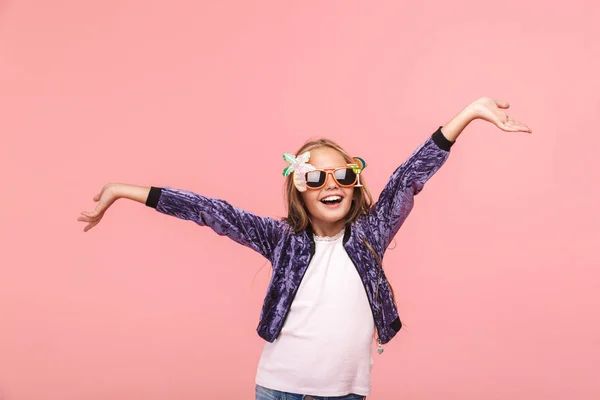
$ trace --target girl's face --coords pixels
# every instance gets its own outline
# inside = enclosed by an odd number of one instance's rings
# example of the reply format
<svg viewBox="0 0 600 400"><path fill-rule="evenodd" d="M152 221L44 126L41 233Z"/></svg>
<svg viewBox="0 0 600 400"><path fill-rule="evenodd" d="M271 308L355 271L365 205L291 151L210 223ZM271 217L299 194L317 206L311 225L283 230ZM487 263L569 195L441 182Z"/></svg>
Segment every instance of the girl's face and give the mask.
<svg viewBox="0 0 600 400"><path fill-rule="evenodd" d="M345 224L344 220L351 207L354 191L354 187L346 188L340 187L330 174L328 174L325 184L322 188L316 190L312 189L308 189L300 194L301 195L310 215L313 229L317 235L321 236L325 235L329 236L335 234L341 230ZM345 167L347 163L343 156L334 149L327 147L321 147L311 151L309 163L318 169L333 169L339 167ZM322 201L327 198L341 200L338 202L331 202L326 204Z"/></svg>

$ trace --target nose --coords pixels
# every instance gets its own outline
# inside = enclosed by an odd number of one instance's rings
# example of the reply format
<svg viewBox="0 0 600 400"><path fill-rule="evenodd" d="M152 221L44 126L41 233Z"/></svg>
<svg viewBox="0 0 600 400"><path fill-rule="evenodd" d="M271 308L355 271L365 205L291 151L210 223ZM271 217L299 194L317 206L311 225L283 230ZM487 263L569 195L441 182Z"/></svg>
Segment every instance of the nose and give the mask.
<svg viewBox="0 0 600 400"><path fill-rule="evenodd" d="M338 187L338 185L335 179L334 178L333 171L327 171L325 187L333 189Z"/></svg>

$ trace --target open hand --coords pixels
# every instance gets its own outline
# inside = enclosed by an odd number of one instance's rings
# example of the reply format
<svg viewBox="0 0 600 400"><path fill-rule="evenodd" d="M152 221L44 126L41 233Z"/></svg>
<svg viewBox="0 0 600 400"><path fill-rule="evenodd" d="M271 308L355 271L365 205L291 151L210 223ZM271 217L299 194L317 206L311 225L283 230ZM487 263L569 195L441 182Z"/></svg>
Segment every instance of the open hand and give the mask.
<svg viewBox="0 0 600 400"><path fill-rule="evenodd" d="M532 133L532 130L524 124L514 120L504 111L510 107L509 103L497 100L487 97L483 97L470 104L473 112L476 118L485 120L492 123L502 130L510 132L521 132Z"/></svg>
<svg viewBox="0 0 600 400"><path fill-rule="evenodd" d="M84 228L84 232L86 232L98 224L101 220L105 212L114 202L118 197L115 192L115 188L113 184L107 184L102 188L101 192L95 195L93 199L97 204L95 210L91 212L83 211L77 220L82 222L86 222L89 224Z"/></svg>

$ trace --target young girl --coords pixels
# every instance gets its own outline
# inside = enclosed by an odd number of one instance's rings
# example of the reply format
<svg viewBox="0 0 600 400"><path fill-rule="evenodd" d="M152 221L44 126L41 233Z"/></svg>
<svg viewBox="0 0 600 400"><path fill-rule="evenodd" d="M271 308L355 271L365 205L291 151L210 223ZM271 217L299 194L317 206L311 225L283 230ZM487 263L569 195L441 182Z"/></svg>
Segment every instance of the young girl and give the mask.
<svg viewBox="0 0 600 400"><path fill-rule="evenodd" d="M480 98L467 106L446 124L438 129L395 171L374 206L360 175L366 165L363 159L353 158L335 143L325 139L308 142L294 155L285 153L284 158L289 164L285 169L288 216L281 221L257 216L237 208L224 201L170 188L143 187L114 183L106 185L93 199L98 204L93 212L83 212L78 220L87 223L84 232L98 224L114 200L126 198L143 203L165 214L196 222L257 251L272 263L273 272L264 302L257 331L266 341L256 375L256 400L295 399L363 399L370 394L370 373L372 365L372 340L375 333L378 353L383 351L382 345L390 341L402 327L392 290L380 265L387 247L413 207L414 196L420 192L427 181L444 163L455 140L468 124L475 119L487 120L506 132L532 132L528 127L510 118L504 111L509 104L489 98Z"/></svg>

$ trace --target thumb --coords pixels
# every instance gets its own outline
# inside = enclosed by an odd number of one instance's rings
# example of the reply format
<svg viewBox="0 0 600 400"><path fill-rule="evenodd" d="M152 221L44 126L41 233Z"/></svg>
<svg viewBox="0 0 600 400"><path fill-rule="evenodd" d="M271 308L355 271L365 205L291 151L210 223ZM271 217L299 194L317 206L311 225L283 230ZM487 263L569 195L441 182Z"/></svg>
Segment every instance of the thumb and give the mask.
<svg viewBox="0 0 600 400"><path fill-rule="evenodd" d="M510 105L508 102L499 100L496 100L496 103L499 108L503 109L507 109L511 106Z"/></svg>
<svg viewBox="0 0 600 400"><path fill-rule="evenodd" d="M93 201L97 202L98 201L100 200L101 194L102 193L99 193L95 195L93 199Z"/></svg>

